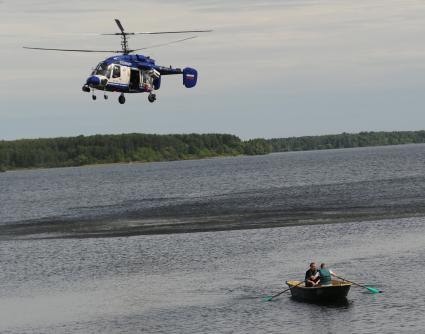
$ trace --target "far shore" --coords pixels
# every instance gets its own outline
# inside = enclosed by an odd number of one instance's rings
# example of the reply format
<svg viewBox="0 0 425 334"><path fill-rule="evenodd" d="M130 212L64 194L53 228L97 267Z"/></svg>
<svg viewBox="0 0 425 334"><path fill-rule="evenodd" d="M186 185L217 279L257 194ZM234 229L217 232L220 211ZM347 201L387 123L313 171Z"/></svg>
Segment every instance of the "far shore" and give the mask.
<svg viewBox="0 0 425 334"><path fill-rule="evenodd" d="M141 161L119 162L96 163L74 166L46 167L32 167L24 168L4 169L0 169L0 173L3 172L17 172L21 171L42 170L46 170L68 168L76 168L85 167L91 168L113 166L117 166L121 165L124 166L136 164L142 164L163 163L183 161L210 160L222 159L229 158L244 157L263 156L272 154L299 153L305 152L328 151L337 150L335 151L346 150L364 149L377 148L386 148L402 146L417 145L425 145L424 143L404 143L406 144L388 145L367 146L361 147L335 148L321 149L302 150L292 151L286 151L272 152L267 154L255 155L247 155L243 154L235 155L222 155L207 157L197 157L182 159L172 160L150 161Z"/></svg>
<svg viewBox="0 0 425 334"><path fill-rule="evenodd" d="M184 161L207 160L211 160L228 158L237 157L249 157L249 155L245 155L241 154L242 155L224 155L209 157L197 157L185 159L172 160L150 161L141 161L119 162L96 163L74 166L48 167L37 167L19 168L4 170L0 172L17 172L21 171L42 170L60 169L67 168L78 168L82 167L87 168L92 168L112 166L116 166L123 165L121 166L133 165L152 164L173 162Z"/></svg>
<svg viewBox="0 0 425 334"><path fill-rule="evenodd" d="M405 131L344 133L338 134L264 139L260 138L243 140L237 136L230 134L209 133L205 134L173 134L163 135L136 133L105 135L99 135L12 140L8 141L0 140L0 171L88 166L117 163L124 164L130 162L158 162L202 159L245 155L249 156L262 155L279 152L293 152L319 150L388 146L425 143L425 130Z"/></svg>

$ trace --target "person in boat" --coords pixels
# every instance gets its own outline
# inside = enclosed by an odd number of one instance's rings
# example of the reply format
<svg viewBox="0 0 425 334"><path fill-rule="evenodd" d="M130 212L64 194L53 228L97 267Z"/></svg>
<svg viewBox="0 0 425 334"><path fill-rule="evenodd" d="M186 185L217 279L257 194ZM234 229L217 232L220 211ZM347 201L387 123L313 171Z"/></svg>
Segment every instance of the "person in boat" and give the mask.
<svg viewBox="0 0 425 334"><path fill-rule="evenodd" d="M310 262L310 268L306 271L305 278L305 286L308 287L313 287L317 285L319 281L319 273L317 269L316 263L312 262L311 264Z"/></svg>
<svg viewBox="0 0 425 334"><path fill-rule="evenodd" d="M322 286L328 286L332 285L332 275L336 275L333 271L328 269L325 263L323 263L320 265L320 269L318 269L318 274L319 278L318 283L319 284Z"/></svg>

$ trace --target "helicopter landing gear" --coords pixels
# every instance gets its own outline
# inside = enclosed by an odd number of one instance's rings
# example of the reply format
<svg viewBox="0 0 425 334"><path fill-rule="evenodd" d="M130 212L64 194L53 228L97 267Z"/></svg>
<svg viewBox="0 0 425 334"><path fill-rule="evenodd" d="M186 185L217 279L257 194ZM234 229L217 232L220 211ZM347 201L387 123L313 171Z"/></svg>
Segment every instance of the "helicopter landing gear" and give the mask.
<svg viewBox="0 0 425 334"><path fill-rule="evenodd" d="M107 100L108 98L108 97L104 92L104 99Z"/></svg>
<svg viewBox="0 0 425 334"><path fill-rule="evenodd" d="M124 94L121 94L118 99L118 100L120 104L124 104L126 100Z"/></svg>
<svg viewBox="0 0 425 334"><path fill-rule="evenodd" d="M92 91L92 99L94 102L97 98L95 94L95 90L93 88Z"/></svg>
<svg viewBox="0 0 425 334"><path fill-rule="evenodd" d="M150 93L148 96L148 101L152 103L156 100L156 94Z"/></svg>

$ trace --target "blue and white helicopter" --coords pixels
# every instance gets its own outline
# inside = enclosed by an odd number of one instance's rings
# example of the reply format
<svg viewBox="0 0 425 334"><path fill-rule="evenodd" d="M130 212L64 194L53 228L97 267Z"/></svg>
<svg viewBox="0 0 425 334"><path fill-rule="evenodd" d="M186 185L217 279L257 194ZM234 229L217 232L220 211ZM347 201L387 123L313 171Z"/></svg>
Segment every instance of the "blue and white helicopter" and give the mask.
<svg viewBox="0 0 425 334"><path fill-rule="evenodd" d="M153 103L156 99L155 91L159 89L161 85L161 77L167 75L175 75L182 74L183 78L183 85L187 88L191 88L195 86L197 82L198 74L195 69L188 67L183 69L156 65L154 60L147 56L136 54L132 54L133 52L171 44L195 38L197 36L193 36L170 42L137 49L130 49L128 46L128 36L140 34L170 34L211 32L213 30L194 30L172 31L150 32L126 32L118 19L114 19L120 31L119 33L101 34L104 35L114 35L121 36L121 44L122 50L90 50L23 47L29 49L55 51L115 53L119 55L108 58L99 63L88 78L82 88L84 92L92 93L92 99L96 100L95 90L99 90L104 92L104 100L108 99L106 92L116 92L120 93L118 100L120 104L125 104L125 97L124 93L149 93L148 98L149 102Z"/></svg>

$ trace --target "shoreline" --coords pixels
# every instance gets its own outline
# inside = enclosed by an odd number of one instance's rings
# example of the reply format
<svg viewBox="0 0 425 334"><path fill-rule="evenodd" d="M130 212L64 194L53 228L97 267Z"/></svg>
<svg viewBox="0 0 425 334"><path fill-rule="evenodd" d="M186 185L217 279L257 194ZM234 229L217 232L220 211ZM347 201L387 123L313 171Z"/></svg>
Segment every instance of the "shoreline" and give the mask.
<svg viewBox="0 0 425 334"><path fill-rule="evenodd" d="M0 174L8 172L33 171L48 170L68 168L92 168L113 166L117 166L121 165L125 166L134 164L137 165L159 163L163 163L184 161L207 160L215 160L227 158L246 157L252 157L265 156L275 154L299 153L308 152L340 151L345 150L360 150L374 148L386 148L415 145L425 145L425 143L403 143L405 144L387 145L366 146L360 147L350 147L318 149L285 151L274 151L266 154L250 155L245 154L227 155L221 155L206 157L196 157L184 159L170 160L146 161L115 162L96 163L84 165L72 166L41 167L34 167L20 168L0 170Z"/></svg>
<svg viewBox="0 0 425 334"><path fill-rule="evenodd" d="M172 160L145 161L116 162L95 163L91 164L74 166L66 166L44 167L36 167L18 168L12 169L0 170L0 173L12 172L29 171L51 170L55 169L74 168L92 168L113 166L122 165L124 166L129 165L137 165L159 163L163 163L185 161L204 160L208 160L238 157L252 157L257 155L237 154L239 155L220 155L208 157L197 157L184 159ZM273 152L269 154L278 153L285 153L283 152ZM262 154L257 156L263 156L268 154Z"/></svg>
<svg viewBox="0 0 425 334"><path fill-rule="evenodd" d="M146 161L130 161L95 163L85 165L71 166L40 167L31 167L8 169L0 170L0 175L9 172L34 171L55 169L70 168L89 168L104 167L122 165L144 164L161 163L184 161L209 160L244 157L252 157L265 156L273 154L299 153L306 152L320 152L331 151L354 150L358 150L374 148L385 148L405 146L415 145L425 145L425 143L404 143L406 144L384 145L376 145L356 147L348 147L326 148L303 150L281 151L274 151L269 153L252 155L246 154L224 155L220 155L205 157L196 157L184 159L170 160Z"/></svg>

